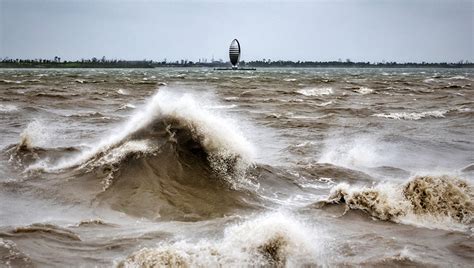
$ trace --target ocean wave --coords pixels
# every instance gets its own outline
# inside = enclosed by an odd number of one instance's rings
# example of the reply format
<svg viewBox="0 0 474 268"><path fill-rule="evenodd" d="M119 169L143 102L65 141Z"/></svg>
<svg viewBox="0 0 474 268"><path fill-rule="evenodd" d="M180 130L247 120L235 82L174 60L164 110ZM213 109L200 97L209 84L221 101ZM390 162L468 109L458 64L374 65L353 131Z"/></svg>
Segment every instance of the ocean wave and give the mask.
<svg viewBox="0 0 474 268"><path fill-rule="evenodd" d="M458 76L455 76L447 78L447 79L454 80L463 80L467 79L466 77L461 75L456 75Z"/></svg>
<svg viewBox="0 0 474 268"><path fill-rule="evenodd" d="M315 242L308 234L315 234L315 232L290 216L282 213L273 213L260 216L231 226L225 229L223 238L217 241L204 239L196 242L183 240L172 243L161 243L155 248L144 248L132 254L119 264L124 267L149 266L195 267L246 266L258 266L283 267L295 265L299 263L306 263L317 264L319 252Z"/></svg>
<svg viewBox="0 0 474 268"><path fill-rule="evenodd" d="M123 105L118 108L117 110L122 110L131 109L135 109L136 107L135 105L128 103L127 103Z"/></svg>
<svg viewBox="0 0 474 268"><path fill-rule="evenodd" d="M471 224L474 216L474 205L472 201L474 194L472 187L469 183L460 179L452 177L444 176L435 177L431 176L418 176L411 179L402 185L398 185L389 183L384 183L371 187L352 186L346 183L339 184L332 188L330 193L327 199L322 201L322 204L335 204L342 203L346 205L346 210L361 210L373 217L382 220L415 225L429 228L452 229L464 230L468 229L467 225Z"/></svg>
<svg viewBox="0 0 474 268"><path fill-rule="evenodd" d="M318 104L318 106L323 107L327 106L334 103L334 101L327 101L329 102L325 102Z"/></svg>
<svg viewBox="0 0 474 268"><path fill-rule="evenodd" d="M233 104L229 105L213 105L207 106L204 108L213 109L232 109L238 107L236 104Z"/></svg>
<svg viewBox="0 0 474 268"><path fill-rule="evenodd" d="M105 118L105 115L101 114L103 113L97 112L92 111L90 112L81 112L73 114L66 115L66 117L75 118L92 117L96 117Z"/></svg>
<svg viewBox="0 0 474 268"><path fill-rule="evenodd" d="M116 92L121 95L129 95L129 92L127 90L123 89L118 89Z"/></svg>
<svg viewBox="0 0 474 268"><path fill-rule="evenodd" d="M389 114L383 113L373 114L372 116L391 119L404 120L420 120L420 119L432 117L433 118L444 118L445 116L449 111L450 110L438 110L440 111L436 111L414 112L409 113L405 112L401 112L387 113Z"/></svg>
<svg viewBox="0 0 474 268"><path fill-rule="evenodd" d="M10 104L0 104L0 113L10 113L18 111L18 107L14 105Z"/></svg>
<svg viewBox="0 0 474 268"><path fill-rule="evenodd" d="M374 92L374 90L370 88L365 87L361 87L358 89L354 90L354 91L363 95L369 94Z"/></svg>
<svg viewBox="0 0 474 268"><path fill-rule="evenodd" d="M0 80L0 82L7 84L20 84L24 82L20 80L12 80L2 79L4 80Z"/></svg>
<svg viewBox="0 0 474 268"><path fill-rule="evenodd" d="M77 93L71 94L65 95L67 94L59 94L47 93L42 92L34 94L31 96L37 97L52 98L57 99L61 99L65 100L69 99L70 96L75 96L79 95Z"/></svg>
<svg viewBox="0 0 474 268"><path fill-rule="evenodd" d="M77 241L81 241L81 238L77 234L70 230L53 224L43 224L37 223L32 225L14 228L14 229L7 232L13 236L18 236L27 235L29 236L37 234L41 235L42 234L47 234L52 236L59 240Z"/></svg>
<svg viewBox="0 0 474 268"><path fill-rule="evenodd" d="M33 267L32 261L27 254L23 253L13 241L0 238L0 265L8 267Z"/></svg>
<svg viewBox="0 0 474 268"><path fill-rule="evenodd" d="M199 101L195 101L194 96L189 94L179 95L167 91L161 90L151 98L144 108L140 109L122 126L117 129L100 141L90 150L84 152L78 156L63 161L52 167L51 170L56 170L68 168L80 165L94 156L119 145L138 132L154 127L153 123L174 123L181 124L192 132L193 138L197 139L201 142L203 147L210 155L217 156L216 155L233 157L238 156L250 162L253 157L254 151L253 147L247 139L243 136L238 128L224 118L220 117L214 113L200 107Z"/></svg>
<svg viewBox="0 0 474 268"><path fill-rule="evenodd" d="M321 88L308 88L297 90L296 92L303 95L308 96L317 96L330 95L334 93L333 89L330 87L323 87Z"/></svg>
<svg viewBox="0 0 474 268"><path fill-rule="evenodd" d="M406 246L396 254L382 257L374 257L359 263L360 266L367 267L427 267L436 266L435 264L431 263L425 261L422 257L415 254L410 250Z"/></svg>
<svg viewBox="0 0 474 268"><path fill-rule="evenodd" d="M160 90L143 108L137 109L136 113L122 126L117 128L96 144L92 144L90 148L54 161L41 159L28 167L26 172L43 172L68 174L81 180L86 185L98 185L93 187L97 200L109 204L115 209L131 215L155 219L162 218L196 219L202 217L222 216L232 208L243 208L254 207L248 202L257 197L252 193L259 185L251 178L247 176L247 170L254 166L254 147L243 135L232 119L202 107L203 101L190 94L181 94ZM21 144L25 147L34 147L27 134ZM89 195L76 190L79 199ZM68 187L64 181L59 181L57 187Z"/></svg>

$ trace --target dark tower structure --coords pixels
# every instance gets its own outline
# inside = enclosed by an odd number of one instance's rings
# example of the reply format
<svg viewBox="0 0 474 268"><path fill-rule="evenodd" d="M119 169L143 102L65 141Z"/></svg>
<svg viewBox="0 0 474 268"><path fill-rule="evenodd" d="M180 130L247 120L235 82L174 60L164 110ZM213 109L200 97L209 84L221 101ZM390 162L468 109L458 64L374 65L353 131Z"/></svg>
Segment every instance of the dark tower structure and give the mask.
<svg viewBox="0 0 474 268"><path fill-rule="evenodd" d="M236 39L234 39L231 43L230 45L229 52L230 61L232 65L232 68L237 68L237 66L239 62L241 51L240 44L238 40Z"/></svg>

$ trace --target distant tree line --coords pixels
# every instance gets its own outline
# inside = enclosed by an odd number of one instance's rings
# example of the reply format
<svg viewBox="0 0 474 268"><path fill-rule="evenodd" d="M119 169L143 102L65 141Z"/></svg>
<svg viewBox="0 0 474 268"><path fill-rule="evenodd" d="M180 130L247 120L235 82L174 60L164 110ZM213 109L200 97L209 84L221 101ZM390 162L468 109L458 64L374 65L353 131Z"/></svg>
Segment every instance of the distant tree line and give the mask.
<svg viewBox="0 0 474 268"><path fill-rule="evenodd" d="M142 60L129 60L98 58L84 59L73 61L61 61L60 57L56 56L52 59L15 59L5 58L0 60L0 68L144 68L167 67L227 67L231 64L222 60L212 60L208 62L207 60L200 60L196 62L186 60L168 61L166 59L162 61ZM474 63L462 60L454 63L442 62L438 63L420 62L422 63L410 62L406 63L388 62L384 61L380 62L354 62L349 59L334 61L285 61L281 60L273 61L269 59L261 59L263 60L245 61L240 61L239 66L245 67L293 67L310 68L314 67L339 68L349 68L353 67L360 68L408 68L427 67L450 68L474 68Z"/></svg>
<svg viewBox="0 0 474 268"><path fill-rule="evenodd" d="M105 57L99 58L94 57L90 59L84 59L73 61L61 61L61 58L56 56L54 59L15 59L5 58L0 61L0 68L153 68L151 60L134 60L106 59Z"/></svg>
<svg viewBox="0 0 474 268"><path fill-rule="evenodd" d="M474 67L473 63L466 61L461 61L454 63L443 62L437 63L422 62L420 63L412 62L402 63L398 63L394 61L390 62L382 61L384 62L354 62L349 59L342 61L341 60L335 61L284 61L280 60L276 61L267 60L263 59L263 60L252 61L248 62L243 62L243 66L254 67L300 67L304 68L315 67L338 68L336 67L349 68L353 67L360 68L399 68L422 67L458 68L466 67L469 68Z"/></svg>

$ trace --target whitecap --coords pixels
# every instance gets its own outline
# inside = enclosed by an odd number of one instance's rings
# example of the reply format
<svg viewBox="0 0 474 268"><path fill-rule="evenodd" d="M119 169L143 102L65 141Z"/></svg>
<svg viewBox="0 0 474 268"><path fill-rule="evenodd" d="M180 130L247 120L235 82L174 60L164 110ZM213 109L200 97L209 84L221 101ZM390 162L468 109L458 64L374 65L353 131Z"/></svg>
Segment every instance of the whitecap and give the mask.
<svg viewBox="0 0 474 268"><path fill-rule="evenodd" d="M360 87L359 89L353 90L356 92L364 95L367 94L373 93L374 91L373 89L365 87Z"/></svg>
<svg viewBox="0 0 474 268"><path fill-rule="evenodd" d="M369 187L354 186L346 183L340 183L332 188L327 199L322 201L329 203L345 203L349 209L355 209L362 210L374 217L378 219L413 225L431 229L435 228L439 229L464 231L469 229L468 226L473 219L474 213L473 207L471 202L472 188L467 182L454 177L444 176L416 176L401 184L396 184L388 182L382 183Z"/></svg>
<svg viewBox="0 0 474 268"><path fill-rule="evenodd" d="M237 105L236 104L232 104L230 105L215 105L207 106L204 108L213 109L231 109L237 107Z"/></svg>
<svg viewBox="0 0 474 268"><path fill-rule="evenodd" d="M454 80L462 80L467 79L466 77L461 75L457 75L457 76L450 77L447 79Z"/></svg>
<svg viewBox="0 0 474 268"><path fill-rule="evenodd" d="M123 95L129 95L129 92L127 90L123 89L118 89L117 92L118 94Z"/></svg>
<svg viewBox="0 0 474 268"><path fill-rule="evenodd" d="M127 103L123 105L118 108L118 110L133 109L137 108L136 107L135 105L128 103Z"/></svg>
<svg viewBox="0 0 474 268"><path fill-rule="evenodd" d="M248 267L279 267L294 266L298 263L321 263L322 247L315 239L323 240L315 228L311 228L300 222L292 215L278 212L267 214L232 225L226 228L221 239L204 239L197 241L183 240L171 243L161 242L154 248L144 248L128 256L121 264L126 267L147 266L200 267L229 267L239 266Z"/></svg>
<svg viewBox="0 0 474 268"><path fill-rule="evenodd" d="M0 113L11 113L17 111L18 111L18 107L14 105L10 104L0 104Z"/></svg>
<svg viewBox="0 0 474 268"><path fill-rule="evenodd" d="M404 120L419 120L421 119L430 117L435 118L444 118L448 110L441 110L437 111L413 112L410 113L406 112L383 113L373 114L372 116L391 119Z"/></svg>
<svg viewBox="0 0 474 268"><path fill-rule="evenodd" d="M307 96L317 96L330 95L334 93L332 88L330 87L323 87L319 88L309 88L301 89L295 92Z"/></svg>

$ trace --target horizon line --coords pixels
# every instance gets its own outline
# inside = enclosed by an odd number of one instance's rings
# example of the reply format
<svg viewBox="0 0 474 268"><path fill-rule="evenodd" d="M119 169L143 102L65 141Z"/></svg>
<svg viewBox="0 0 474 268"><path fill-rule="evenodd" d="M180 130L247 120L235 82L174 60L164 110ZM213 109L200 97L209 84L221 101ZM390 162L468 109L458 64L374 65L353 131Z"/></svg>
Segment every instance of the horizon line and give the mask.
<svg viewBox="0 0 474 268"><path fill-rule="evenodd" d="M7 57L0 58L0 62L7 62L11 60L16 61L32 61L47 60L53 63L56 63L94 61L98 63L115 61L136 62L147 62L163 64L211 64L215 63L217 64L230 63L230 60L201 58L196 61L194 60L189 60L185 58L169 60L165 57L163 60L149 59L146 58L142 59L107 58L105 56L99 57L83 58L67 60L62 60L62 57L55 56L50 58L45 58L41 57L37 58L26 58L14 57L14 58L6 56ZM258 62L265 63L272 63L281 62L298 64L299 63L353 63L376 64L454 64L472 64L474 61L466 59L462 59L455 61L407 61L385 60L378 61L358 60L351 60L349 57L343 60L339 58L336 60L293 60L281 59L275 60L263 58L261 59L241 60L240 63Z"/></svg>

